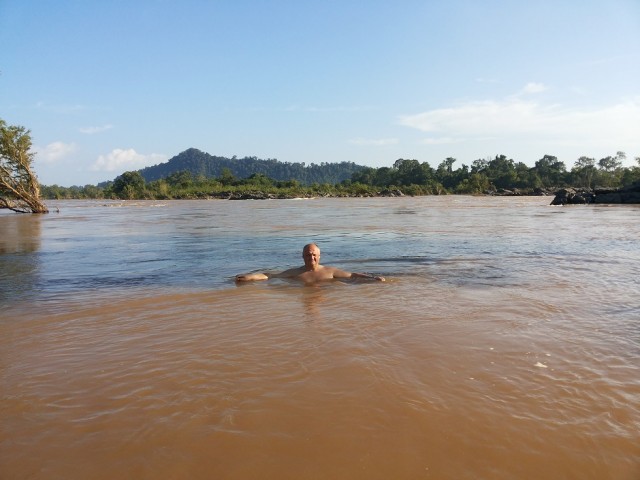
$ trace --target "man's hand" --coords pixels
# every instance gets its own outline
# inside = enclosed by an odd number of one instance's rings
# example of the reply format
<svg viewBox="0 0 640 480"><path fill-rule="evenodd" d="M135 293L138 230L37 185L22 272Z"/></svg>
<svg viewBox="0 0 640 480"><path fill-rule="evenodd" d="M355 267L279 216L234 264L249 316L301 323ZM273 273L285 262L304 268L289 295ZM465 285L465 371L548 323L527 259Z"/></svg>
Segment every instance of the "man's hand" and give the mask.
<svg viewBox="0 0 640 480"><path fill-rule="evenodd" d="M269 278L266 274L260 273L255 273L251 274L244 274L236 275L235 280L236 282L257 281L266 280Z"/></svg>

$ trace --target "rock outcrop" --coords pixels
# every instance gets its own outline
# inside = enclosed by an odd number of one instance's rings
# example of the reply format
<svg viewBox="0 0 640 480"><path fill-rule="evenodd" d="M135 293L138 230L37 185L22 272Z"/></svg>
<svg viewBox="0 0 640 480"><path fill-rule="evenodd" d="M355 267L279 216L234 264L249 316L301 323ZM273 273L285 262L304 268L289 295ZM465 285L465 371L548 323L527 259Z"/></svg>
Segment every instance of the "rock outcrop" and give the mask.
<svg viewBox="0 0 640 480"><path fill-rule="evenodd" d="M565 188L560 190L556 193L551 205L584 204L636 204L640 203L640 182L636 182L630 186L619 189L596 189L592 190L584 189Z"/></svg>

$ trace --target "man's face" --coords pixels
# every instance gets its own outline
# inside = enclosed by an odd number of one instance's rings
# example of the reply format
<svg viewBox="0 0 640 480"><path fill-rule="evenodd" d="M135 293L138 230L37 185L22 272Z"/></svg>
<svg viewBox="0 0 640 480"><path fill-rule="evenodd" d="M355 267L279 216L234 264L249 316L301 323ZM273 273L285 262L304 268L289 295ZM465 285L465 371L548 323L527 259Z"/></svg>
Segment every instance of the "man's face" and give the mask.
<svg viewBox="0 0 640 480"><path fill-rule="evenodd" d="M306 268L313 268L319 265L320 259L320 250L317 246L313 245L308 247L303 250L303 258Z"/></svg>

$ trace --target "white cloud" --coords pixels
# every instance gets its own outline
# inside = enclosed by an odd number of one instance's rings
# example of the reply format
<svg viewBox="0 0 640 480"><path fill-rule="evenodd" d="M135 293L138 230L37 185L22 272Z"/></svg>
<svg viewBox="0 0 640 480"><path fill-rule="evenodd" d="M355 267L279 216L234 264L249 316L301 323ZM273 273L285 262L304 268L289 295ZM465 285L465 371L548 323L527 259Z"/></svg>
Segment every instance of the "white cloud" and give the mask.
<svg viewBox="0 0 640 480"><path fill-rule="evenodd" d="M349 139L349 143L360 146L379 146L394 145L398 143L398 138L369 139L363 138L355 138L350 140Z"/></svg>
<svg viewBox="0 0 640 480"><path fill-rule="evenodd" d="M532 94L539 93L543 92L547 90L547 88L544 84L540 83L531 82L526 84L522 91L522 93L527 94Z"/></svg>
<svg viewBox="0 0 640 480"><path fill-rule="evenodd" d="M591 147L599 147L617 145L621 148L640 148L640 97L626 100L612 105L595 108L572 108L554 104L546 104L513 96L500 101L490 100L470 102L447 108L437 109L411 115L404 115L399 118L399 124L454 141L474 141L491 139L506 140L526 140L530 142L550 142L557 145ZM543 90L543 86L536 84L530 84L521 91L538 92Z"/></svg>
<svg viewBox="0 0 640 480"><path fill-rule="evenodd" d="M113 128L113 125L109 124L101 126L99 126L83 127L78 129L81 133L90 135L100 133L109 130Z"/></svg>
<svg viewBox="0 0 640 480"><path fill-rule="evenodd" d="M587 88L580 86L575 85L569 88L570 92L575 95L584 97L590 94L590 92Z"/></svg>
<svg viewBox="0 0 640 480"><path fill-rule="evenodd" d="M464 138L442 137L432 137L423 139L419 143L427 145L441 145L459 143L464 141Z"/></svg>
<svg viewBox="0 0 640 480"><path fill-rule="evenodd" d="M108 172L134 170L157 164L167 160L166 155L156 154L145 155L137 153L134 149L115 149L106 155L100 155L96 161L90 168L94 171L104 171Z"/></svg>
<svg viewBox="0 0 640 480"><path fill-rule="evenodd" d="M66 143L58 141L59 142L53 142L44 147L34 146L33 150L36 154L36 159L45 163L53 164L65 158L77 150L76 144L72 143Z"/></svg>
<svg viewBox="0 0 640 480"><path fill-rule="evenodd" d="M86 110L87 108L86 106L79 104L49 104L42 101L37 101L34 107L39 110L48 111L63 114L72 114Z"/></svg>

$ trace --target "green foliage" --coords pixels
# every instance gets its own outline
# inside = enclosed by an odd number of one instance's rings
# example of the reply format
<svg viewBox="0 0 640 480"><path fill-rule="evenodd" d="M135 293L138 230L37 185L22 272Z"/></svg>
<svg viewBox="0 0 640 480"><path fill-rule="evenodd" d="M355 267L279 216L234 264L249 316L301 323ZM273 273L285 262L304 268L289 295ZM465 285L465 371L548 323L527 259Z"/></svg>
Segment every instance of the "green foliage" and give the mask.
<svg viewBox="0 0 640 480"><path fill-rule="evenodd" d="M575 163L571 171L573 180L573 184L585 188L592 188L593 184L593 181L597 174L597 170L595 166L595 159L584 156L581 156Z"/></svg>
<svg viewBox="0 0 640 480"><path fill-rule="evenodd" d="M490 181L484 173L475 173L471 173L468 178L463 178L461 182L457 184L454 191L459 194L470 194L474 195L478 194L482 194L490 190Z"/></svg>
<svg viewBox="0 0 640 480"><path fill-rule="evenodd" d="M193 184L193 174L188 170L182 170L169 174L164 180L168 184L173 187L187 188Z"/></svg>
<svg viewBox="0 0 640 480"><path fill-rule="evenodd" d="M144 198L145 180L139 172L135 171L128 171L117 177L114 181L111 187L111 191L114 196L121 199L135 199Z"/></svg>
<svg viewBox="0 0 640 480"><path fill-rule="evenodd" d="M195 199L200 198L280 198L326 196L369 196L397 194L412 195L468 194L474 195L511 190L526 194L542 189L550 192L564 186L576 186L590 188L597 186L625 186L640 181L640 157L637 167L622 168L620 163L625 154L619 151L615 156L602 159L596 168L596 161L588 157L580 157L568 173L565 164L552 155L544 155L533 168L502 155L491 158L475 160L470 167L464 164L455 169L456 158L449 157L440 162L435 170L427 163L412 159L397 159L392 166L379 168L356 166L350 176L339 181L303 181L299 177L275 178L261 171L254 171L244 176L237 176L229 166L221 168L218 176L210 176L206 170L179 169L169 172L166 177L153 180L147 180L141 172L125 172L112 182L96 187L91 186L63 188L56 185L43 188L43 194L48 198ZM290 171L297 172L313 169L313 165L296 164ZM203 152L192 149L188 151L197 160ZM254 166L266 162L249 157ZM175 166L188 167L188 162L178 162ZM335 166L348 166L356 164L343 163ZM276 165L293 166L274 161ZM184 152L173 159L185 157ZM229 161L242 162L234 157ZM206 163L197 163L202 167Z"/></svg>
<svg viewBox="0 0 640 480"><path fill-rule="evenodd" d="M515 168L515 162L511 159L507 159L505 155L495 156L495 159L489 161L486 169L486 173L491 183L498 189L508 189L513 187L517 180L517 176Z"/></svg>
<svg viewBox="0 0 640 480"><path fill-rule="evenodd" d="M32 165L34 154L30 152L31 144L30 132L23 127L7 125L5 121L0 118L0 208L6 208L21 213L47 213L48 209L40 199L40 186L36 176L32 169Z"/></svg>
<svg viewBox="0 0 640 480"><path fill-rule="evenodd" d="M566 167L564 163L557 160L557 157L549 155L544 155L543 158L537 161L534 167L543 187L559 186L563 186L565 182Z"/></svg>
<svg viewBox="0 0 640 480"><path fill-rule="evenodd" d="M223 167L221 173L219 180L221 184L226 186L231 185L232 185L236 182L236 178L234 174L232 172L230 168L226 167Z"/></svg>
<svg viewBox="0 0 640 480"><path fill-rule="evenodd" d="M435 174L437 179L446 190L454 191L459 184L469 177L469 167L466 165L462 165L461 168L454 170L452 165L456 162L456 158L448 157L438 167Z"/></svg>

